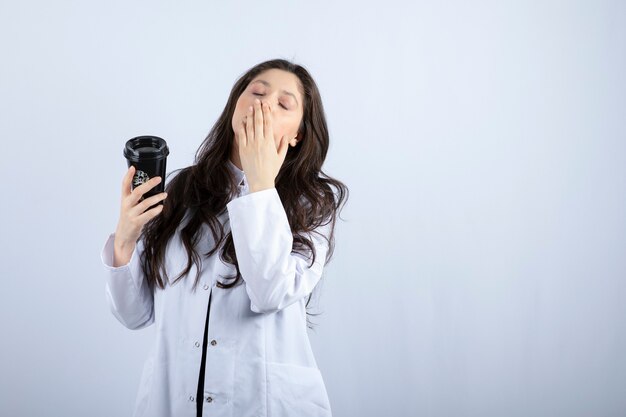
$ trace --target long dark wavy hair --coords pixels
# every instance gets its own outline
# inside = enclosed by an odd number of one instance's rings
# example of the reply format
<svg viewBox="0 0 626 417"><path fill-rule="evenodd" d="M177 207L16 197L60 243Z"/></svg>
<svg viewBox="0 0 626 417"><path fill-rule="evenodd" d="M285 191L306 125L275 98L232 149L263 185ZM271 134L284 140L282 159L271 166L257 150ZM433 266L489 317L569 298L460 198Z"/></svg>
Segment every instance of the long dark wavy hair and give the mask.
<svg viewBox="0 0 626 417"><path fill-rule="evenodd" d="M303 98L303 115L298 135L300 139L294 147L289 146L285 159L275 180L275 186L285 209L294 239L292 250L312 259L310 266L315 262L315 250L313 242L305 236L319 226L332 222L328 239L329 248L325 261L327 265L334 252L334 230L338 213L348 197L348 188L341 182L326 175L321 169L329 148L329 133L318 87L309 73L304 67L283 59L274 59L259 64L250 69L235 82L223 112L196 152L194 165L169 173L180 172L164 187L169 196L164 202L162 212L144 225L140 238L144 240L144 251L141 258L143 271L151 288L155 285L164 290L165 286L161 271L169 283L164 261L167 243L188 213L188 220L180 232L181 238L188 255L187 265L174 280L172 285L190 272L193 262L197 270L193 290L198 286L201 264L201 259L195 247L201 236L201 226L206 223L216 243L214 247L203 255L210 258L224 244L219 259L236 267L236 275L222 278L233 281L229 283L217 282L219 288L230 288L238 284L241 278L234 245L231 233L225 234L223 225L217 218L226 212L226 204L237 195L237 184L227 165L231 155L235 135L231 123L237 101L248 85L258 74L270 69L278 69L290 72L298 77ZM307 309L311 298L310 294L306 304Z"/></svg>

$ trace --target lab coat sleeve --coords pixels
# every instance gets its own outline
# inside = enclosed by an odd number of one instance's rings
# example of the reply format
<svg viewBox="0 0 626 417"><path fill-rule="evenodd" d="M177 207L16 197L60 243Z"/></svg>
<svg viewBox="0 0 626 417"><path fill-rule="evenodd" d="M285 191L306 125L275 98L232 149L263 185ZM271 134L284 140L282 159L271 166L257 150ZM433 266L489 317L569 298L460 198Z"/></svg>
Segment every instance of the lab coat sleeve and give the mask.
<svg viewBox="0 0 626 417"><path fill-rule="evenodd" d="M141 268L140 255L143 250L143 239L138 241L128 264L117 267L113 267L115 233L111 233L108 238L101 252L101 258L105 271L106 282L105 287L106 300L112 313L122 325L132 330L140 329L148 326L154 322L154 298Z"/></svg>
<svg viewBox="0 0 626 417"><path fill-rule="evenodd" d="M329 244L325 238L313 232L310 236L316 248L316 256L314 264L309 269L310 259L298 253L292 253L293 238L287 216L276 188L270 188L240 196L230 201L227 205L231 230L240 271L246 284L246 290L251 301L251 310L259 313L276 312L292 304L311 293L321 277ZM318 227L317 231L328 237L329 224Z"/></svg>

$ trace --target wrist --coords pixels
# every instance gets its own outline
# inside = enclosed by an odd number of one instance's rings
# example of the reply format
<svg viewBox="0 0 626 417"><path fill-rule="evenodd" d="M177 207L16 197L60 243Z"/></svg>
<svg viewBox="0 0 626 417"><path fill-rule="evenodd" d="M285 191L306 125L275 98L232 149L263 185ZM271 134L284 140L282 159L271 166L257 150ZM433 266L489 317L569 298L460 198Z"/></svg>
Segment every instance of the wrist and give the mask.
<svg viewBox="0 0 626 417"><path fill-rule="evenodd" d="M113 245L115 250L118 251L126 252L130 249L134 249L134 244L135 246L136 242L132 242L125 239L117 236L117 233L114 241L114 245Z"/></svg>
<svg viewBox="0 0 626 417"><path fill-rule="evenodd" d="M125 265L129 263L135 248L134 245L135 244L123 242L114 242L113 259L113 267L119 267Z"/></svg>
<svg viewBox="0 0 626 417"><path fill-rule="evenodd" d="M275 188L274 184L265 183L267 184L249 184L248 188L250 193L266 190L268 189Z"/></svg>

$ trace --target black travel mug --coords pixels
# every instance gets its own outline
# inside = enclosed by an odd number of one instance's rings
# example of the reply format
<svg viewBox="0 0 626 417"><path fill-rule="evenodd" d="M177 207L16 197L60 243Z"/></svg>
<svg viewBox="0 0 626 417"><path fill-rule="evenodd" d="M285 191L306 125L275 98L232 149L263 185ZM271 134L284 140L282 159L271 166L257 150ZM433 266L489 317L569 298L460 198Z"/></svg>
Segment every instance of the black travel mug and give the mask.
<svg viewBox="0 0 626 417"><path fill-rule="evenodd" d="M166 162L169 151L167 144L164 139L156 136L145 135L132 138L127 141L124 150L124 155L130 168L131 165L135 167L135 173L131 185L131 191L151 178L158 176L162 179L160 183L145 193L140 201L151 196L164 192L165 186ZM159 204L163 204L163 200L147 209L148 210L154 208Z"/></svg>

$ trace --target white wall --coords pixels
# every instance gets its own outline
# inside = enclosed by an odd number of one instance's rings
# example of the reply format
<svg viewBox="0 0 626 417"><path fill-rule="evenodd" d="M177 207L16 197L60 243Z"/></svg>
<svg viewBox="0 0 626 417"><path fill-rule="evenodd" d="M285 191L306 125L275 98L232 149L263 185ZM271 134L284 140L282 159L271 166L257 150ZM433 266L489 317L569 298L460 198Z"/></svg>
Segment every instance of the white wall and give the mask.
<svg viewBox="0 0 626 417"><path fill-rule="evenodd" d="M331 145L325 170L350 186L351 196L338 229L335 258L327 268L311 338L336 416L625 416L626 340L626 128L626 3L620 1L328 2L173 2L145 1L17 1L0 3L0 117L2 200L0 205L2 284L0 295L0 414L8 416L130 416L143 361L154 338L154 327L134 332L122 327L107 310L99 251L118 221L120 183L127 166L121 152L126 139L143 133L163 136L171 147L168 171L192 164L194 153L223 108L235 79L256 63L279 56L307 66L319 84L330 125Z"/></svg>

